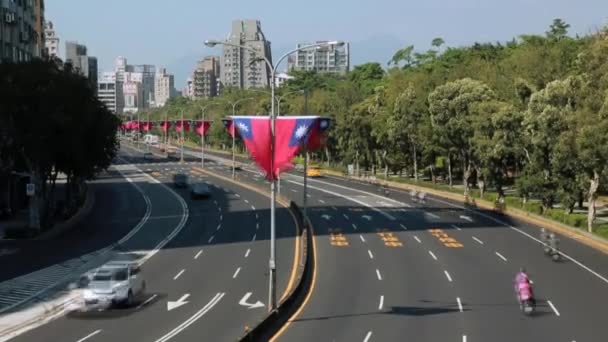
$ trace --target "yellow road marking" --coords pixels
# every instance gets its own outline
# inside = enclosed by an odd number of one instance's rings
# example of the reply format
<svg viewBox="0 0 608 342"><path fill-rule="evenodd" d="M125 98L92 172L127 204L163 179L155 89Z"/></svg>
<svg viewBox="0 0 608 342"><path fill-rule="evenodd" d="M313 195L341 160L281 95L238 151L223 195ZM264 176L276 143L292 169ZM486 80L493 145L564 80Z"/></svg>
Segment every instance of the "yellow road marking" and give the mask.
<svg viewBox="0 0 608 342"><path fill-rule="evenodd" d="M429 229L428 232L439 240L445 247L452 248L460 248L464 247L463 244L462 244L455 239L451 237L441 229L435 228L433 229Z"/></svg>

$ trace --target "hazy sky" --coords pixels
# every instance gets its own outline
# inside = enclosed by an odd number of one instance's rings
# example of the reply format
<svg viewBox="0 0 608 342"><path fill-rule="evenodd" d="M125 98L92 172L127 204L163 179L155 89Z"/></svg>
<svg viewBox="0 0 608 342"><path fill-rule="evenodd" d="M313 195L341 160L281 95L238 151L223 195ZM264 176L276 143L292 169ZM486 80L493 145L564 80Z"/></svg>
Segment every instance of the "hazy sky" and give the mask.
<svg viewBox="0 0 608 342"><path fill-rule="evenodd" d="M121 55L127 57L130 64L152 64L165 66L176 75L176 87L181 88L196 59L208 54L219 54L219 50L204 48L202 42L206 39L223 38L229 33L232 19L253 18L261 20L264 33L272 43L273 55L281 54L300 41L332 39L350 41L352 52L351 60L354 65L373 60L385 64L397 48L412 44L419 50L427 50L433 37L442 37L449 46L459 46L474 42L505 41L524 33L544 33L553 19L559 17L571 25L570 33L586 34L608 23L608 0L376 0L372 1L320 0L281 1L275 0L233 0L229 1L179 0L48 0L46 4L46 17L53 22L60 37L62 55L66 40L76 40L87 45L90 54L99 58L100 71L112 69L115 57Z"/></svg>

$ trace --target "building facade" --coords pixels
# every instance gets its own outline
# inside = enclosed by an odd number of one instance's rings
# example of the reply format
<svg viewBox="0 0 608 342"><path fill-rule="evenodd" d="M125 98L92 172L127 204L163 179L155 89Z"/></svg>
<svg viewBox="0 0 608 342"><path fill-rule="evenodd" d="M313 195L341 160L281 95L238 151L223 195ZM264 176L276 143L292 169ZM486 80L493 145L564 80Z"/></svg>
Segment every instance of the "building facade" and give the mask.
<svg viewBox="0 0 608 342"><path fill-rule="evenodd" d="M155 78L155 107L163 107L169 100L175 96L174 83L174 75L168 74L165 68L158 68Z"/></svg>
<svg viewBox="0 0 608 342"><path fill-rule="evenodd" d="M44 19L44 4L43 0L22 0L18 1L12 0L0 0L0 61L25 62L42 55L42 49L44 45L41 23Z"/></svg>
<svg viewBox="0 0 608 342"><path fill-rule="evenodd" d="M77 42L67 41L65 49L65 64L71 64L74 70L89 79L92 89L97 90L98 67L97 58L87 55L87 47Z"/></svg>
<svg viewBox="0 0 608 342"><path fill-rule="evenodd" d="M262 58L263 56L272 62L271 49L271 43L265 37L261 29L261 24L259 20L235 20L232 24L232 30L227 41L229 43L248 47L248 49L225 45L223 45L222 67L221 80L223 86L239 88L244 89L266 87L270 85L270 70ZM257 52L250 51L251 48Z"/></svg>
<svg viewBox="0 0 608 342"><path fill-rule="evenodd" d="M107 106L107 108L115 114L117 114L117 104L118 96L122 93L118 91L118 86L115 72L104 72L99 80L98 87L98 99Z"/></svg>
<svg viewBox="0 0 608 342"><path fill-rule="evenodd" d="M348 42L341 45L333 45L310 49L302 50L295 53L294 56L288 59L288 70L309 71L315 71L321 73L346 74L350 69L350 47ZM297 44L298 48L317 43L324 43L327 41L318 41L310 44L310 42Z"/></svg>
<svg viewBox="0 0 608 342"><path fill-rule="evenodd" d="M123 113L134 113L145 107L144 106L143 83L143 74L139 73L131 72L125 72L124 75L123 90L124 100L124 104Z"/></svg>
<svg viewBox="0 0 608 342"><path fill-rule="evenodd" d="M45 30L44 34L45 38L45 55L51 58L55 57L59 58L59 50L60 38L58 37L53 24L50 20L49 22L45 22Z"/></svg>
<svg viewBox="0 0 608 342"><path fill-rule="evenodd" d="M217 56L207 56L198 62L192 77L192 98L206 98L218 96L220 89L220 58Z"/></svg>

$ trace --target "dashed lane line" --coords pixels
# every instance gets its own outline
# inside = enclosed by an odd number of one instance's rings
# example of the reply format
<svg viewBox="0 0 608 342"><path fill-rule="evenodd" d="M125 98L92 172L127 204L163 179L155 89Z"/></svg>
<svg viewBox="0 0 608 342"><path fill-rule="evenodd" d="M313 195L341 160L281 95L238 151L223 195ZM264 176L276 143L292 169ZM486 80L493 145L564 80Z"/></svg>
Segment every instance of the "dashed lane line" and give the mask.
<svg viewBox="0 0 608 342"><path fill-rule="evenodd" d="M414 238L418 243L422 243L422 241L416 236L414 236Z"/></svg>
<svg viewBox="0 0 608 342"><path fill-rule="evenodd" d="M362 235L359 235L360 238L363 243L367 242L366 241Z"/></svg>
<svg viewBox="0 0 608 342"><path fill-rule="evenodd" d="M445 274L449 282L452 282L453 281L452 278L447 270L444 270L444 274Z"/></svg>
<svg viewBox="0 0 608 342"><path fill-rule="evenodd" d="M428 252L431 256L433 259L437 261L438 259L435 254L431 251L428 251Z"/></svg>
<svg viewBox="0 0 608 342"><path fill-rule="evenodd" d="M203 252L202 248L195 256L194 258L195 260L198 259Z"/></svg>
<svg viewBox="0 0 608 342"><path fill-rule="evenodd" d="M383 308L384 300L384 296L382 295L381 294L380 299L378 310L382 310Z"/></svg>
<svg viewBox="0 0 608 342"><path fill-rule="evenodd" d="M379 281L380 280L381 282L382 278L381 274L380 272L377 268L376 270L376 274Z"/></svg>
<svg viewBox="0 0 608 342"><path fill-rule="evenodd" d="M372 254L371 250L368 250L368 252L370 259L374 259L373 252Z"/></svg>
<svg viewBox="0 0 608 342"><path fill-rule="evenodd" d="M370 330L366 335L363 341L364 342L369 342L370 339L372 335L372 333Z"/></svg>
<svg viewBox="0 0 608 342"><path fill-rule="evenodd" d="M249 255L251 251L252 250L248 249L247 250L244 257L247 258L248 258Z"/></svg>
<svg viewBox="0 0 608 342"><path fill-rule="evenodd" d="M177 280L185 271L185 269L183 269L177 273L173 278L173 280Z"/></svg>
<svg viewBox="0 0 608 342"><path fill-rule="evenodd" d="M551 308L558 317L560 316L560 313L555 306L550 300L547 300L547 302Z"/></svg>
<svg viewBox="0 0 608 342"><path fill-rule="evenodd" d="M98 334L103 330L99 329L82 338L75 342L83 342Z"/></svg>
<svg viewBox="0 0 608 342"><path fill-rule="evenodd" d="M507 262L507 258L505 257L500 253L499 252L495 252L496 255L504 261Z"/></svg>
<svg viewBox="0 0 608 342"><path fill-rule="evenodd" d="M460 313L461 312L463 312L463 308L461 300L459 297L457 297L457 301Z"/></svg>
<svg viewBox="0 0 608 342"><path fill-rule="evenodd" d="M480 244L483 245L484 245L484 242L476 237L474 236L471 238Z"/></svg>
<svg viewBox="0 0 608 342"><path fill-rule="evenodd" d="M233 279L236 279L239 273L240 273L241 267L238 267L233 275Z"/></svg>

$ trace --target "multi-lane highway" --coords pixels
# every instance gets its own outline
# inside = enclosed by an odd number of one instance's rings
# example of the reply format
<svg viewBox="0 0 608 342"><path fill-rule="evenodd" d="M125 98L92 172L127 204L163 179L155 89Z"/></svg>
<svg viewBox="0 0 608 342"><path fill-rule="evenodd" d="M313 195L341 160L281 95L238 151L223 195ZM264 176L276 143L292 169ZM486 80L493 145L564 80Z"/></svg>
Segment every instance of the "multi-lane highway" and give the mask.
<svg viewBox="0 0 608 342"><path fill-rule="evenodd" d="M192 164L169 163L155 159L144 159L141 153L124 149L113 168L120 171L127 181L116 182L115 187L137 186L141 191L140 197L131 199L148 205L144 214L145 222L120 248L119 252L128 253L147 260L142 267L148 290L135 307L98 312L72 313L20 335L11 341L184 341L207 339L215 341L235 341L249 327L265 317L268 288L269 224L269 198L254 191L214 178L192 172ZM279 230L278 253L278 295L283 294L292 276L296 230L294 219L286 208L277 207L277 226ZM209 182L213 194L209 200L191 200L187 189L172 189L172 175L178 172L189 173L191 181ZM118 222L106 221L102 228L110 234ZM132 226L142 221L142 217L122 217L131 221Z"/></svg>
<svg viewBox="0 0 608 342"><path fill-rule="evenodd" d="M388 198L374 186L330 177L310 181L308 201L311 207L309 212L316 234L317 265L314 288L303 309L275 339L279 341L403 341L605 341L608 335L608 327L602 324L605 310L608 305L608 262L606 255L565 237L560 237L562 250L569 258L557 263L544 256L538 238L539 228L495 214L468 210L457 203L430 197L423 203L412 199L406 191L391 190ZM539 302L537 313L531 317L524 316L519 310L513 289L513 277L520 267L526 267L532 279ZM301 175L293 174L282 177L281 193L301 203L303 186ZM241 179L259 181L254 172L240 172Z"/></svg>

